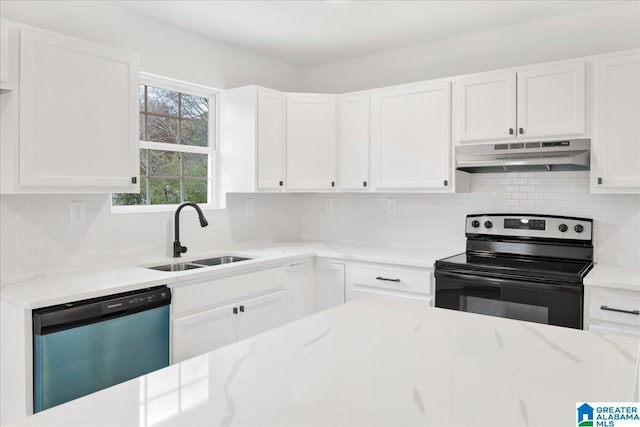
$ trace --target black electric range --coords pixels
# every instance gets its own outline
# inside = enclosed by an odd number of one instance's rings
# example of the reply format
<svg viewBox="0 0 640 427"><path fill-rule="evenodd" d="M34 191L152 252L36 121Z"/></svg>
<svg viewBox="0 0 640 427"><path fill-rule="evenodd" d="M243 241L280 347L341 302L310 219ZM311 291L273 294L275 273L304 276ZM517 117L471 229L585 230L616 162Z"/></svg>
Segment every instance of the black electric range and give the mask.
<svg viewBox="0 0 640 427"><path fill-rule="evenodd" d="M438 260L435 265L435 305L439 307L548 324L582 329L583 315L583 279L593 266L593 248L592 244L593 224L592 219L546 215L516 214L480 214L467 216L466 221L467 248L465 253Z"/></svg>

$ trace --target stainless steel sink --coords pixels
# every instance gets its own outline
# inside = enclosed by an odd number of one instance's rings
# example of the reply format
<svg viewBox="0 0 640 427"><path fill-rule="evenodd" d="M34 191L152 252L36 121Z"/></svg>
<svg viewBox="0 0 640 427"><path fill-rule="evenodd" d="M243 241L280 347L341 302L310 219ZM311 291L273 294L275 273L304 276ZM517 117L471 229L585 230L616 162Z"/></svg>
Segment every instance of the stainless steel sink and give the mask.
<svg viewBox="0 0 640 427"><path fill-rule="evenodd" d="M228 256L222 256L192 261L188 262L168 264L156 266L148 267L150 269L169 272L182 271L205 267L233 263L252 259L250 258L226 255Z"/></svg>
<svg viewBox="0 0 640 427"><path fill-rule="evenodd" d="M192 261L193 264L197 264L207 266L212 266L243 261L250 260L251 258L242 257L234 256L220 256L218 257L203 259Z"/></svg>
<svg viewBox="0 0 640 427"><path fill-rule="evenodd" d="M154 269L154 270L170 272L181 271L189 270L204 267L201 265L197 265L190 263L176 263L174 264L170 264L148 267L150 269Z"/></svg>

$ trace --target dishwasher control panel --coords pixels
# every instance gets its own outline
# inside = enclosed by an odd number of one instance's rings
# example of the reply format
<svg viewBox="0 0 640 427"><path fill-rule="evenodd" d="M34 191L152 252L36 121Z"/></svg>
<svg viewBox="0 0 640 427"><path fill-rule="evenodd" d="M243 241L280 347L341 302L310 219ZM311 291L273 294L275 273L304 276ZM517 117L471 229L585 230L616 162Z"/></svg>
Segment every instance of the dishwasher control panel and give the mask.
<svg viewBox="0 0 640 427"><path fill-rule="evenodd" d="M170 290L167 288L162 288L158 289L153 289L143 293L138 293L110 300L102 303L101 306L101 313L106 315L123 311L130 311L142 307L146 307L160 303L167 303L171 296Z"/></svg>

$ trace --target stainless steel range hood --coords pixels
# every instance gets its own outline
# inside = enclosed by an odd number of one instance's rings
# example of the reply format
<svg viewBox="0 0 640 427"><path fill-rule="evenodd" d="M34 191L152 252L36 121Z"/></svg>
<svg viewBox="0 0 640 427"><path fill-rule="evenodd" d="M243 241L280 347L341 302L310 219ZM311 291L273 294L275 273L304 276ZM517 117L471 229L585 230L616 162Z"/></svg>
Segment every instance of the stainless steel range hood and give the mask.
<svg viewBox="0 0 640 427"><path fill-rule="evenodd" d="M486 144L478 144L455 147L456 169L467 172L475 173L482 172L518 172L541 171L563 171L590 170L590 139L575 139L570 140L539 142L529 142Z"/></svg>

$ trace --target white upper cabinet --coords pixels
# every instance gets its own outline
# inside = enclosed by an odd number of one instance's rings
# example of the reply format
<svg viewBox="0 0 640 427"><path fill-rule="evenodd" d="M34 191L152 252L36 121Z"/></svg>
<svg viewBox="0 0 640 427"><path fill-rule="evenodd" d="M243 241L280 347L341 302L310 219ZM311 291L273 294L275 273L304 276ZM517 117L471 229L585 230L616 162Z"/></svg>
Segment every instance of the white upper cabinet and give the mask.
<svg viewBox="0 0 640 427"><path fill-rule="evenodd" d="M457 133L456 140L461 143L540 138L546 139L571 136L583 136L586 132L586 102L585 61L558 63L528 67L512 71L504 71L461 77L456 80L456 109Z"/></svg>
<svg viewBox="0 0 640 427"><path fill-rule="evenodd" d="M518 136L529 137L541 137L585 134L586 105L585 100L586 85L585 80L585 61L565 64L554 64L538 66L524 69L517 73L518 96L517 109L517 116Z"/></svg>
<svg viewBox="0 0 640 427"><path fill-rule="evenodd" d="M109 192L114 191L139 192L138 125L139 61L137 56L88 42L33 29L22 29L20 33L20 113L19 182L21 187L46 191L82 191Z"/></svg>
<svg viewBox="0 0 640 427"><path fill-rule="evenodd" d="M336 142L336 98L332 95L286 95L286 183L287 189L300 190L332 190L335 186Z"/></svg>
<svg viewBox="0 0 640 427"><path fill-rule="evenodd" d="M347 190L366 190L370 188L369 167L370 162L369 137L370 126L369 93L341 96L339 103L340 119L339 123L338 164L339 171L338 178L340 188Z"/></svg>
<svg viewBox="0 0 640 427"><path fill-rule="evenodd" d="M257 189L275 190L284 187L284 159L285 151L284 128L284 97L282 93L264 88L258 88L257 100Z"/></svg>
<svg viewBox="0 0 640 427"><path fill-rule="evenodd" d="M451 119L451 82L437 81L376 91L371 94L372 181L376 189L409 189L448 190L450 186L450 159L451 147L450 143Z"/></svg>
<svg viewBox="0 0 640 427"><path fill-rule="evenodd" d="M485 74L472 77L462 78L456 81L457 105L458 103L457 129L458 141L493 141L514 138L516 129L516 74L512 72Z"/></svg>
<svg viewBox="0 0 640 427"><path fill-rule="evenodd" d="M0 20L0 93L4 92L11 89L10 74L10 62L9 47L10 49L9 40L9 25L5 20Z"/></svg>
<svg viewBox="0 0 640 427"><path fill-rule="evenodd" d="M591 188L593 192L640 193L640 50L635 52L605 57L596 60L596 68L595 83L596 87L595 102L595 132L592 144L592 155Z"/></svg>

